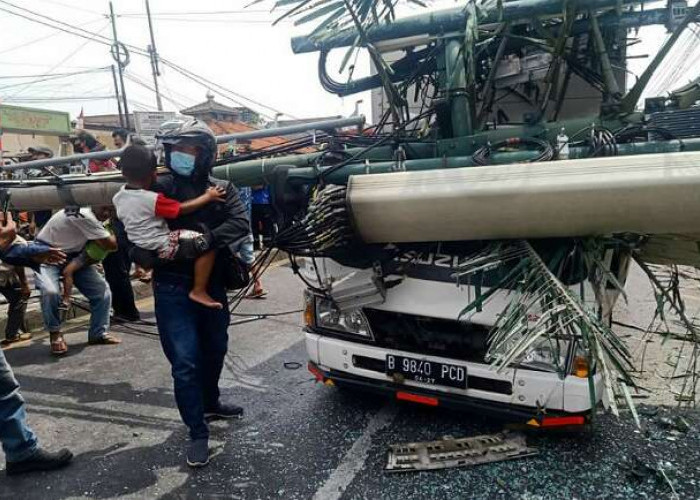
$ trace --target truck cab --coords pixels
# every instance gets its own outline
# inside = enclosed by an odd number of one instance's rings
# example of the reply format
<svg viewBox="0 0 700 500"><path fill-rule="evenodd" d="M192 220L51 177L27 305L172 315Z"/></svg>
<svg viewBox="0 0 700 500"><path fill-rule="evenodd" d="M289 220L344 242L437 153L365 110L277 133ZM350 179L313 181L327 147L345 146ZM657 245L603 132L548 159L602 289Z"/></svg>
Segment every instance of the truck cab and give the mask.
<svg viewBox="0 0 700 500"><path fill-rule="evenodd" d="M316 286L310 287L305 296L305 338L310 370L319 381L339 387L353 387L424 405L457 408L490 415L511 423L539 427L575 426L588 424L593 410L603 400L604 388L600 376L592 372L576 341L552 349L548 340L536 343L518 361L503 369L495 369L487 359L489 336L496 321L511 300L513 291L500 290L479 310L467 317L460 317L465 306L485 291L483 283L458 283L454 278L462 257L458 251L438 247L434 250L397 256L391 266L384 266L384 281L391 284L380 301L362 300L361 291L356 294L357 307L347 306L342 311L332 298L318 293ZM308 259L299 269L308 284L329 286L368 272L326 259ZM590 283L584 280L569 284L571 291L588 297L587 306L596 307ZM617 278L623 282L627 272L627 262L616 262ZM608 290L610 308L617 298L615 290ZM611 310L599 312L610 316Z"/></svg>

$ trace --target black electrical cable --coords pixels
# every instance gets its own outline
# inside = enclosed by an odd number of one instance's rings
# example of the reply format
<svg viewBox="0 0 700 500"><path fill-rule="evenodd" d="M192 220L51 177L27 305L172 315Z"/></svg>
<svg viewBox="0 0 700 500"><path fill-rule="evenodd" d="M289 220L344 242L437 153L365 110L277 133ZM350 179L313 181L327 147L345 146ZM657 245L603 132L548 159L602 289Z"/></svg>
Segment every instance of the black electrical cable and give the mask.
<svg viewBox="0 0 700 500"><path fill-rule="evenodd" d="M268 268L279 252L279 250L275 250L273 254L273 248L269 247L260 252L260 253L251 266L252 269L249 282L245 287L241 289L231 297L231 303L229 306L229 313L233 313L238 306L248 293L255 283L255 281L260 279Z"/></svg>
<svg viewBox="0 0 700 500"><path fill-rule="evenodd" d="M289 253L289 258L292 265L292 269L294 273L300 278L307 288L318 294L322 295L326 295L326 291L321 288L310 283L299 271L299 267L296 261L296 257L293 253ZM322 283L319 275L318 280L320 286ZM318 270L316 269L317 277L318 275Z"/></svg>
<svg viewBox="0 0 700 500"><path fill-rule="evenodd" d="M156 330L155 332L151 331L143 330L145 329L138 328L132 324L124 322L123 323L115 324L115 328L124 328L132 331L120 331L120 333L132 334L136 332L140 334L149 336L154 337L158 337L160 333ZM146 326L152 326L150 325L143 325Z"/></svg>
<svg viewBox="0 0 700 500"><path fill-rule="evenodd" d="M323 171L319 174L319 179L324 180L327 176L336 171L346 166L351 163L355 160L363 156L373 149L395 138L392 136L388 136L382 139L381 139L374 144L357 153L351 157L346 160L327 169Z"/></svg>
<svg viewBox="0 0 700 500"><path fill-rule="evenodd" d="M304 311L304 309L297 309L288 311L269 313L237 313L231 312L230 315L238 317L253 317L263 319L270 317L276 317L289 315L299 313Z"/></svg>
<svg viewBox="0 0 700 500"><path fill-rule="evenodd" d="M677 136L667 129L660 127L649 126L638 124L633 125L629 125L614 132L614 135L618 143L636 142L639 140L648 141L650 133L660 136L664 141L677 140L682 143L682 142Z"/></svg>
<svg viewBox="0 0 700 500"><path fill-rule="evenodd" d="M484 166L488 164L492 153L501 149L509 149L516 148L521 149L522 146L534 146L540 153L526 162L538 162L551 160L554 156L554 151L550 143L546 140L530 137L514 137L492 144L487 144L476 150L472 155L472 159L476 165Z"/></svg>

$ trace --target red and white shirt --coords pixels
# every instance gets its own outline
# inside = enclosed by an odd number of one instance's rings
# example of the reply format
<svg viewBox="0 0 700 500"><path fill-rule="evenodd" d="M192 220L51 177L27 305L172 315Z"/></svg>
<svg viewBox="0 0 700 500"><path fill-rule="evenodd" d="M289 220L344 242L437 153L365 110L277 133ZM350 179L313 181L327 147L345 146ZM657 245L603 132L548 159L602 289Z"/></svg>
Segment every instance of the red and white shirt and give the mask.
<svg viewBox="0 0 700 500"><path fill-rule="evenodd" d="M169 235L170 231L165 219L176 219L180 214L181 203L175 200L166 197L162 194L142 189L131 189L124 186L114 195L113 200L117 212L117 216L124 224L129 240L137 246L148 250L161 251L166 249L169 245Z"/></svg>

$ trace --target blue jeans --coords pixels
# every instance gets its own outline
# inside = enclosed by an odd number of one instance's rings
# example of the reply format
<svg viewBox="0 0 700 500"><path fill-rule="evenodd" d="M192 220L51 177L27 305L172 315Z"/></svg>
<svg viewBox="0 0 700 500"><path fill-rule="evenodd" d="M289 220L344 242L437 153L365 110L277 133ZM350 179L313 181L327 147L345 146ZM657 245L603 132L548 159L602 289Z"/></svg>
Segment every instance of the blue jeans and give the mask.
<svg viewBox="0 0 700 500"><path fill-rule="evenodd" d="M254 249L254 243L252 233L246 237L245 241L241 243L239 250L239 256L242 262L251 267L255 260Z"/></svg>
<svg viewBox="0 0 700 500"><path fill-rule="evenodd" d="M224 308L220 310L207 308L192 301L188 297L192 283L187 277L162 274L154 279L155 312L161 344L165 354L171 365L176 403L182 419L189 429L190 437L196 439L208 438L209 430L204 419L204 412L217 408L220 394L218 384L228 346L228 335L229 313L225 289L221 286L210 285L209 292L212 297L223 304Z"/></svg>
<svg viewBox="0 0 700 500"><path fill-rule="evenodd" d="M87 266L74 273L74 281L76 288L89 300L91 315L88 336L89 340L100 340L108 331L110 324L111 292L105 280L97 271L94 266ZM41 265L40 271L37 275L36 280L37 287L41 293L41 306L43 319L45 327L49 332L59 332L61 324L59 314L59 307L61 300L60 278L62 271L62 267L47 265Z"/></svg>
<svg viewBox="0 0 700 500"><path fill-rule="evenodd" d="M38 448L37 438L26 423L26 418L24 401L19 392L19 385L6 359L2 350L0 350L0 440L8 462L18 462L30 457Z"/></svg>

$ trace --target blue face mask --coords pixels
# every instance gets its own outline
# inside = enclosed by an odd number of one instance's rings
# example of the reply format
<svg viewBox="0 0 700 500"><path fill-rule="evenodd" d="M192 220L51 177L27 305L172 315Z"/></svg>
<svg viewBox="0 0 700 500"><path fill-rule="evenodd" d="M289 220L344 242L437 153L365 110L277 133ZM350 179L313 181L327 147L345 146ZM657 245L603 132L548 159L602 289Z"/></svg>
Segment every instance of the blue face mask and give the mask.
<svg viewBox="0 0 700 500"><path fill-rule="evenodd" d="M171 151L170 156L170 168L177 174L184 177L190 177L194 171L195 163L195 157L194 155L178 151Z"/></svg>

